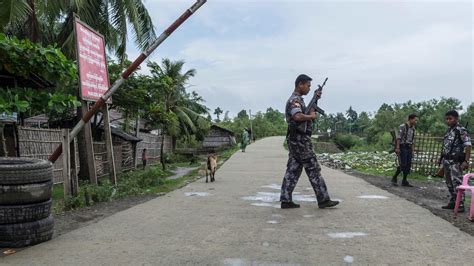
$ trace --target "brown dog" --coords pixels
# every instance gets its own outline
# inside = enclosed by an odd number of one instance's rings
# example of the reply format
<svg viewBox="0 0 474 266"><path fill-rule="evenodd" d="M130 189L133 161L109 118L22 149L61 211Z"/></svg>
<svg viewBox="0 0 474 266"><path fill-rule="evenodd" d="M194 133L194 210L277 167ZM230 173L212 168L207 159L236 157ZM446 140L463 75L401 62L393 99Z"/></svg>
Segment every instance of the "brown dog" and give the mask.
<svg viewBox="0 0 474 266"><path fill-rule="evenodd" d="M208 183L208 174L210 177L210 181L213 182L215 181L215 173L217 169L217 159L218 159L217 155L210 155L207 160L206 179L206 183Z"/></svg>

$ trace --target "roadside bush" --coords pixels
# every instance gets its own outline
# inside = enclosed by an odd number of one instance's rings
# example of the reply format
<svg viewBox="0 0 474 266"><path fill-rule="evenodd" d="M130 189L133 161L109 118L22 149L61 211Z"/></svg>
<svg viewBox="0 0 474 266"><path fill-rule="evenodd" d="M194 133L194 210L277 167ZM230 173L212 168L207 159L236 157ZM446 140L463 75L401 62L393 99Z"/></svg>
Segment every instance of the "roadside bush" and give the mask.
<svg viewBox="0 0 474 266"><path fill-rule="evenodd" d="M361 145L363 142L363 140L359 137L355 135L343 134L339 134L335 136L333 140L334 142L338 147L339 148L343 150L348 150L357 145Z"/></svg>

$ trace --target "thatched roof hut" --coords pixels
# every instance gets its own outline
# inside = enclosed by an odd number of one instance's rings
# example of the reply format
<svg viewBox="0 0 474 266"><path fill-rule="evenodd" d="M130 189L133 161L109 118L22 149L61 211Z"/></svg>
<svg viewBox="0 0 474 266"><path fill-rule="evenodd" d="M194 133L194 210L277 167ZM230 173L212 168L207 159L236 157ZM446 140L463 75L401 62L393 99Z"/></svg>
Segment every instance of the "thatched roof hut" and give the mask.
<svg viewBox="0 0 474 266"><path fill-rule="evenodd" d="M229 146L232 146L236 144L235 136L234 132L216 125L212 125L209 132L203 141L203 148L217 148Z"/></svg>

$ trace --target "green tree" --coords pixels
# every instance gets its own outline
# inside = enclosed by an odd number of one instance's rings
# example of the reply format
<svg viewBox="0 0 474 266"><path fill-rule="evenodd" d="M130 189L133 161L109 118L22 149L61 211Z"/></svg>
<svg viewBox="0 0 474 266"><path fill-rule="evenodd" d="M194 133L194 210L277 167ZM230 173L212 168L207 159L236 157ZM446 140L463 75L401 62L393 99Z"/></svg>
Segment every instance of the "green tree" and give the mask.
<svg viewBox="0 0 474 266"><path fill-rule="evenodd" d="M220 116L223 112L223 110L219 107L218 107L214 110L214 114L217 116L216 121L218 124L220 121Z"/></svg>
<svg viewBox="0 0 474 266"><path fill-rule="evenodd" d="M249 115L248 115L246 110L242 110L237 114L237 118L242 119L247 119L247 120L249 119Z"/></svg>
<svg viewBox="0 0 474 266"><path fill-rule="evenodd" d="M354 110L353 109L351 105L347 111L346 110L346 115L349 122L351 123L355 123L358 117L358 115L356 111Z"/></svg>
<svg viewBox="0 0 474 266"><path fill-rule="evenodd" d="M154 88L150 93L150 98L154 100L149 107L149 114L148 118L151 123L157 126L161 126L164 132L175 138L179 136L186 137L196 136L202 139L209 126L209 121L204 117L208 112L208 108L203 104L203 100L196 92L190 93L186 93L186 85L190 78L194 76L196 71L192 69L183 72L184 61L172 61L165 58L162 62L161 66L154 62L147 63L151 71ZM164 170L166 168L164 154L164 133L161 149L161 162Z"/></svg>
<svg viewBox="0 0 474 266"><path fill-rule="evenodd" d="M472 103L467 107L467 111L461 115L461 121L463 124L464 126L467 122L468 126L467 128L470 134L474 133L474 103Z"/></svg>
<svg viewBox="0 0 474 266"><path fill-rule="evenodd" d="M44 44L50 44L57 43L69 58L75 58L75 47L73 25L75 13L83 21L99 32L104 35L107 46L123 63L126 58L126 44L130 28L135 43L141 48L146 48L155 35L152 21L142 0L109 0L87 1L74 1L52 0L45 1L31 0L0 0L0 28L16 36Z"/></svg>

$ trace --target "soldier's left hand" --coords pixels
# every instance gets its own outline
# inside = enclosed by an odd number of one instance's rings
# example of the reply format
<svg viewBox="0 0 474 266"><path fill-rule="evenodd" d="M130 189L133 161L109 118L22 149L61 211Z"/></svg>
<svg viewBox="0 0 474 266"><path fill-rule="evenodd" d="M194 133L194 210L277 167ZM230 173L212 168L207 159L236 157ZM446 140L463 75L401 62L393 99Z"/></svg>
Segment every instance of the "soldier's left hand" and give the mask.
<svg viewBox="0 0 474 266"><path fill-rule="evenodd" d="M322 94L322 91L321 90L317 90L316 93L317 98L321 98Z"/></svg>
<svg viewBox="0 0 474 266"><path fill-rule="evenodd" d="M469 163L465 162L464 161L461 165L462 170L467 170L469 167Z"/></svg>

